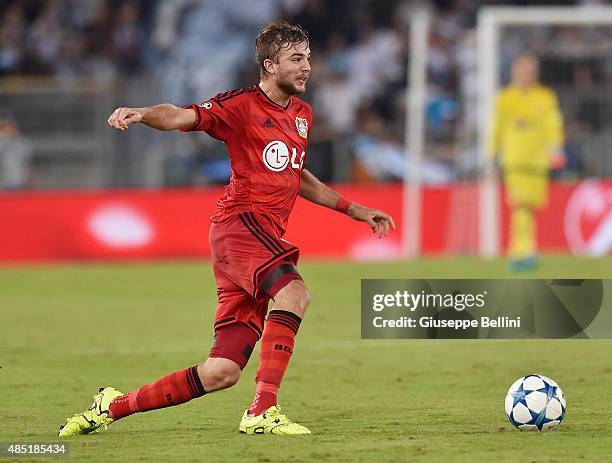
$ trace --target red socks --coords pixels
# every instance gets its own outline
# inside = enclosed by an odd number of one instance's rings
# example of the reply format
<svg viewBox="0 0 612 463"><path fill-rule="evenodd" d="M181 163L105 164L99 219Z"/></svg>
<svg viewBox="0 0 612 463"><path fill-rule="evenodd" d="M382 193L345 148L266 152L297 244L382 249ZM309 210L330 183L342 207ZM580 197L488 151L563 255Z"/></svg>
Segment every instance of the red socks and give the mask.
<svg viewBox="0 0 612 463"><path fill-rule="evenodd" d="M277 403L277 393L292 354L294 345L294 340L301 322L301 318L292 312L281 310L272 310L269 314L263 333L259 366L256 377L257 387L255 397L249 411L250 415L259 415ZM117 398L109 405L109 416L115 421L135 413L158 409L181 404L201 396L206 393L198 375L196 366L172 373L152 383Z"/></svg>
<svg viewBox="0 0 612 463"><path fill-rule="evenodd" d="M109 407L109 415L113 420L117 420L137 412L142 412L181 404L203 395L206 393L197 372L197 365L190 368L172 373L151 384L145 385L136 390L119 397L112 402Z"/></svg>
<svg viewBox="0 0 612 463"><path fill-rule="evenodd" d="M301 318L292 312L281 310L272 310L268 316L261 342L260 362L256 377L257 387L255 397L248 413L253 416L260 415L272 406L277 404L277 392L293 352L294 340L301 322Z"/></svg>

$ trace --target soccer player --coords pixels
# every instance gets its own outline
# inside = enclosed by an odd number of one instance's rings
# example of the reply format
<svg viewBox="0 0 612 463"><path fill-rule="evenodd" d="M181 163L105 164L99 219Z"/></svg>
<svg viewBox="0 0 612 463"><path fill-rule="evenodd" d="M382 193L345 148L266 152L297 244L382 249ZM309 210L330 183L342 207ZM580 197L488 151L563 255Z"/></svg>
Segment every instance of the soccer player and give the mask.
<svg viewBox="0 0 612 463"><path fill-rule="evenodd" d="M524 55L513 61L511 84L499 92L497 99L493 130L490 138L489 153L492 157L500 153L504 181L507 193L507 201L511 211L509 249L510 267L516 271L529 270L538 265L537 252L535 211L545 205L547 201L549 171L552 166L562 166L564 162L562 152L563 136L561 115L556 97L553 91L538 82L538 61L534 56Z"/></svg>
<svg viewBox="0 0 612 463"><path fill-rule="evenodd" d="M339 211L358 221L366 222L380 238L396 227L392 218L384 212L349 201L322 183L304 168L308 136L312 122L312 111L309 105L295 96L304 92L310 74L308 33L299 26L277 21L265 27L256 38L256 57L259 64L261 77L258 85L219 94L209 100L181 108L168 104L139 108L117 108L108 119L109 126L122 131L136 122L160 130L203 131L226 144L232 168L231 180L211 219L210 239L213 269L217 285L218 303L214 324L215 340L207 360L203 363L171 374L126 394L109 387L101 388L89 409L70 418L60 430L59 436L87 434L132 414L181 404L209 393L231 387L238 381L256 343L261 337L261 348L254 398L250 407L243 416L238 430L247 434L310 434L307 428L288 419L277 404L277 394L294 348L294 340L311 298L297 267L299 249L282 238L297 195L319 205ZM270 299L273 303L266 320Z"/></svg>

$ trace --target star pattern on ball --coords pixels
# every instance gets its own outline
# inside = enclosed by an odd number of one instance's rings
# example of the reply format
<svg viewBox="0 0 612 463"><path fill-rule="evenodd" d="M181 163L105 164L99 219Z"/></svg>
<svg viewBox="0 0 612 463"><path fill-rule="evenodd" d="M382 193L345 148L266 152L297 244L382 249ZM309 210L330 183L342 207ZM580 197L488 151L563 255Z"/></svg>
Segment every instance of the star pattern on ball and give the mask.
<svg viewBox="0 0 612 463"><path fill-rule="evenodd" d="M540 430L553 429L559 425L565 414L565 400L562 390L556 382L545 376L537 374L531 374L520 378L512 384L507 394L505 407L507 416L512 425L522 430Z"/></svg>
<svg viewBox="0 0 612 463"><path fill-rule="evenodd" d="M522 384L521 384L518 390L509 392L509 393L514 399L514 401L512 407L513 408L519 403L521 403L526 406L527 406L527 404L525 398L526 394Z"/></svg>

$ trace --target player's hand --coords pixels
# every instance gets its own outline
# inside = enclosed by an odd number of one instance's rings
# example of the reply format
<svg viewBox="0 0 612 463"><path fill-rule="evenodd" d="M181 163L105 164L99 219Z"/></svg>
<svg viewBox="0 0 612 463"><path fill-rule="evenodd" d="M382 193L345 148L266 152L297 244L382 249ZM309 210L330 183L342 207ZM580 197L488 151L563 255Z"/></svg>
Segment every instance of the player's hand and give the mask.
<svg viewBox="0 0 612 463"><path fill-rule="evenodd" d="M352 203L347 211L347 215L355 220L360 221L367 222L370 226L374 234L378 233L379 239L383 236L387 237L390 229L395 230L396 228L393 218L388 214L382 211L365 207L356 203Z"/></svg>
<svg viewBox="0 0 612 463"><path fill-rule="evenodd" d="M108 120L108 124L115 129L123 131L127 129L130 124L137 123L142 120L142 114L138 111L132 108L120 107L115 110L111 115Z"/></svg>

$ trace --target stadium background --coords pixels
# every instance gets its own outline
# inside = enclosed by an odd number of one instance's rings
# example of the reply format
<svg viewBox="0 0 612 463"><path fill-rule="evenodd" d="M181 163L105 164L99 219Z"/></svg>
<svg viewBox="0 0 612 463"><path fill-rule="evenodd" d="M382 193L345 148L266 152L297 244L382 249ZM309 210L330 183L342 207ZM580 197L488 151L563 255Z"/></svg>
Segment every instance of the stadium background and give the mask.
<svg viewBox="0 0 612 463"><path fill-rule="evenodd" d="M471 341L366 341L359 339L359 283L361 278L608 278L612 269L606 232L596 244L590 238L607 223L612 208L610 147L612 66L609 34L582 28L532 29L502 42L500 72L505 79L511 58L528 43L542 58L543 79L559 93L567 129L567 168L555 172L550 206L540 214L539 243L547 253L536 272L512 275L503 259L476 259L477 112L475 25L481 4L526 6L537 2L256 0L70 1L0 1L0 297L0 389L2 393L0 441L51 441L64 417L88 404L89 394L104 384L128 390L202 358L211 344L215 292L207 241L208 220L228 173L224 147L202 134L159 133L140 126L117 134L105 122L115 106L199 102L220 91L257 80L252 41L261 25L277 17L301 23L311 31L314 68L306 97L314 105L315 117L307 167L351 198L389 210L401 221L403 145L409 19L421 5L431 9L432 23L428 51L428 87L422 230L423 259L401 260L399 231L388 240L373 240L367 227L299 200L287 236L303 249L301 268L314 298L280 397L287 411L316 431L311 439L286 442L245 440L235 429L253 388L254 361L236 388L183 406L131 418L103 433L69 441L72 457L86 461L178 460L189 461L491 461L607 461L612 443L612 411L607 397L612 374L609 364L610 341L581 340ZM558 380L568 397L568 416L555 435L527 435L511 431L503 412L504 392L517 377L536 371ZM599 4L606 2L554 2L558 5ZM572 252L600 255L598 259L573 256ZM503 241L507 232L507 211L503 211Z"/></svg>
<svg viewBox="0 0 612 463"><path fill-rule="evenodd" d="M402 178L414 168L411 154L403 156L410 18L422 7L431 8L432 20L427 56L426 133L421 177L424 184L420 225L424 255L474 254L477 247L477 106L478 92L475 29L480 2L467 1L409 2L395 0L347 2L285 0L241 1L30 1L4 1L0 7L0 177L0 213L13 219L0 230L0 259L7 261L60 259L207 256L207 217L229 176L229 165L223 144L201 134L160 133L138 126L125 133L114 133L104 122L116 106L141 106L167 101L178 105L203 101L218 92L256 82L259 73L253 56L253 38L262 24L279 17L302 24L311 31L313 72L306 98L317 109L307 160L308 168L326 182L335 183L347 195L384 204L398 219L402 214ZM612 173L608 148L612 142L610 28L567 27L557 28L519 28L501 40L499 67L502 83L507 82L509 63L521 50L530 49L540 56L543 81L559 93L566 127L566 167L553 172L554 182L550 206L540 214L539 243L544 251L607 255L611 239L593 236L603 229L611 209L608 178ZM287 236L304 247L304 255L378 259L401 255L401 231L383 244L376 242L358 227L300 202ZM321 230L339 226L338 241L303 224L321 222ZM502 209L502 244L507 241L507 211ZM490 5L533 5L538 2L485 2ZM575 195L576 188L586 177L592 180Z"/></svg>

